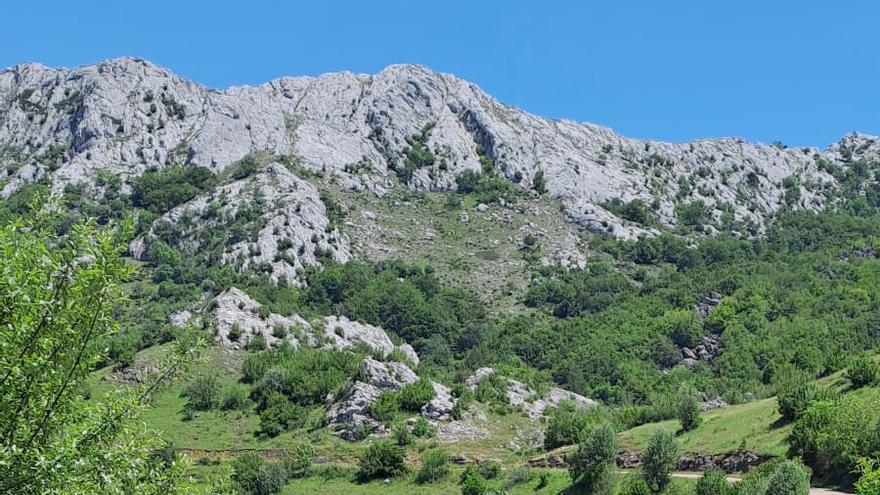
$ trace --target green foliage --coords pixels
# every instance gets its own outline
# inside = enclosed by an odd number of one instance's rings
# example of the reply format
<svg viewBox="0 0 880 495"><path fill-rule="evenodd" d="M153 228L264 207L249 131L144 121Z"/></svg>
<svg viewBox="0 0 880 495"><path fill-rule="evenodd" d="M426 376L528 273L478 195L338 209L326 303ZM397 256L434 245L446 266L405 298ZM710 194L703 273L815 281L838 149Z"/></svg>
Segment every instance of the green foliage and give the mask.
<svg viewBox="0 0 880 495"><path fill-rule="evenodd" d="M804 413L816 394L816 386L809 378L801 373L797 373L792 376L785 377L779 380L776 385L776 392L779 412L785 421L793 421L797 419Z"/></svg>
<svg viewBox="0 0 880 495"><path fill-rule="evenodd" d="M478 470L481 476L488 480L496 479L499 475L501 471L501 466L497 462L489 460L485 460L478 463Z"/></svg>
<svg viewBox="0 0 880 495"><path fill-rule="evenodd" d="M432 437L436 434L436 430L423 416L419 416L413 424L412 429L412 433L415 437L424 438L428 438Z"/></svg>
<svg viewBox="0 0 880 495"><path fill-rule="evenodd" d="M13 221L0 228L0 394L0 465L4 466L0 478L0 492L24 494L83 493L174 493L184 475L179 463L165 464L160 455L152 455L164 446L158 435L144 431L137 418L153 392L184 370L196 341L176 342L158 364L158 373L145 375L143 383L103 395L98 401L86 400L81 392L92 366L106 358L99 341L119 331L111 310L120 296L120 284L132 274L121 258L132 230L129 222L117 230L96 229L94 223L74 224L65 238L59 240L50 226L57 219L37 207L26 221Z"/></svg>
<svg viewBox="0 0 880 495"><path fill-rule="evenodd" d="M707 222L709 213L705 204L701 199L690 203L676 205L675 210L676 217L682 225L689 226L701 230L703 225Z"/></svg>
<svg viewBox="0 0 880 495"><path fill-rule="evenodd" d="M652 226L658 223L657 215L640 199L634 199L628 202L625 202L619 198L615 198L601 205L614 214L632 222L638 223L647 226Z"/></svg>
<svg viewBox="0 0 880 495"><path fill-rule="evenodd" d="M547 190L546 189L546 184L543 170L539 170L534 173L532 184L532 189L539 194L545 194Z"/></svg>
<svg viewBox="0 0 880 495"><path fill-rule="evenodd" d="M672 431L661 429L656 431L650 440L647 448L642 457L642 470L645 481L650 489L655 493L663 491L669 483L670 475L679 459L680 453L680 447Z"/></svg>
<svg viewBox="0 0 880 495"><path fill-rule="evenodd" d="M461 194L471 194L474 198L475 202L489 204L496 203L503 199L511 201L521 195L521 191L517 188L509 181L496 175L484 173L482 174L467 169L456 177L457 191Z"/></svg>
<svg viewBox="0 0 880 495"><path fill-rule="evenodd" d="M222 410L246 410L249 406L249 390L245 385L237 384L230 384L223 389L220 405Z"/></svg>
<svg viewBox="0 0 880 495"><path fill-rule="evenodd" d="M393 430L393 436L397 445L403 447L413 444L415 441L415 437L406 426L405 424L396 424Z"/></svg>
<svg viewBox="0 0 880 495"><path fill-rule="evenodd" d="M216 373L200 373L187 384L184 393L188 400L187 407L193 410L202 411L210 410L220 405L220 385Z"/></svg>
<svg viewBox="0 0 880 495"><path fill-rule="evenodd" d="M563 401L552 413L545 429L544 444L545 449L550 450L566 445L577 444L581 438L582 433L590 431L607 420L604 410L599 407L577 410L574 404L568 401Z"/></svg>
<svg viewBox="0 0 880 495"><path fill-rule="evenodd" d="M878 466L878 461L868 458L861 458L858 462L858 470L859 478L855 483L856 492L860 495L880 495L880 466Z"/></svg>
<svg viewBox="0 0 880 495"><path fill-rule="evenodd" d="M161 214L180 204L184 203L209 190L217 183L217 178L208 168L173 165L160 169L148 171L133 181L131 199L133 204L156 214Z"/></svg>
<svg viewBox="0 0 880 495"><path fill-rule="evenodd" d="M415 481L420 484L429 483L435 483L444 480L448 475L450 470L449 463L449 459L446 453L440 450L429 450L422 455L422 465L416 474Z"/></svg>
<svg viewBox="0 0 880 495"><path fill-rule="evenodd" d="M260 421L260 433L269 437L273 437L285 431L291 430L304 424L305 416L305 412L301 405L293 402L281 393L275 392L271 392L263 400L258 408Z"/></svg>
<svg viewBox="0 0 880 495"><path fill-rule="evenodd" d="M374 419L381 422L386 422L391 421L400 408L400 396L399 392L387 391L381 394L378 399L369 405L367 409L367 414Z"/></svg>
<svg viewBox="0 0 880 495"><path fill-rule="evenodd" d="M233 471L231 478L242 492L249 495L272 495L279 492L288 479L287 473L282 463L267 464L257 453L246 452L231 462Z"/></svg>
<svg viewBox="0 0 880 495"><path fill-rule="evenodd" d="M869 355L863 354L852 359L848 365L846 374L851 383L854 388L859 388L874 384L880 375L880 367Z"/></svg>
<svg viewBox="0 0 880 495"><path fill-rule="evenodd" d="M710 468L704 472L701 478L697 481L695 489L695 495L734 495L734 489L732 485L726 480L726 476L724 472L716 468Z"/></svg>
<svg viewBox="0 0 880 495"><path fill-rule="evenodd" d="M422 378L417 381L404 387L399 394L399 402L400 406L404 411L417 412L421 411L421 408L435 397L435 392L431 381L425 378Z"/></svg>
<svg viewBox="0 0 880 495"><path fill-rule="evenodd" d="M869 456L880 450L880 401L875 397L845 396L840 398L813 401L795 424L789 439L792 454L798 455L815 471L831 479L844 477L855 469L860 458Z"/></svg>
<svg viewBox="0 0 880 495"><path fill-rule="evenodd" d="M678 391L677 402L677 416L683 431L689 431L694 429L701 423L700 410L700 399L696 391L690 387L684 386Z"/></svg>
<svg viewBox="0 0 880 495"><path fill-rule="evenodd" d="M315 449L310 443L297 443L284 459L284 464L287 475L290 479L302 478L308 475L315 457Z"/></svg>
<svg viewBox="0 0 880 495"><path fill-rule="evenodd" d="M358 462L359 467L358 476L362 479L368 480L370 479L396 477L402 474L406 471L404 460L404 452L402 448L387 440L380 440L372 443L366 448L360 456Z"/></svg>
<svg viewBox="0 0 880 495"><path fill-rule="evenodd" d="M810 488L810 471L806 467L799 463L791 460L787 460L780 463L769 478L765 494L768 495L808 495Z"/></svg>
<svg viewBox="0 0 880 495"><path fill-rule="evenodd" d="M323 403L328 393L335 392L360 370L360 360L358 356L344 351L301 349L295 349L289 346L277 346L268 350L249 355L242 367L243 381L253 383L252 396L260 409L264 408L269 396L278 393L297 404L307 406Z"/></svg>
<svg viewBox="0 0 880 495"><path fill-rule="evenodd" d="M459 483L461 489L462 495L483 495L487 493L489 489L487 481L482 477L476 465L474 464L469 464L463 472L460 478Z"/></svg>
<svg viewBox="0 0 880 495"><path fill-rule="evenodd" d="M568 456L569 466L569 473L573 482L584 485L590 492L594 492L607 474L612 470L618 451L615 429L608 423L604 423L595 428L584 438L579 442L575 451Z"/></svg>
<svg viewBox="0 0 880 495"><path fill-rule="evenodd" d="M614 304L619 304L634 292L631 284L607 262L593 262L586 269L580 270L558 271L554 276L529 287L525 303L532 307L551 307L554 315L561 318L598 312Z"/></svg>
<svg viewBox="0 0 880 495"><path fill-rule="evenodd" d="M411 179L414 172L419 169L433 166L435 162L435 157L427 145L430 133L434 126L434 123L429 123L420 132L405 139L409 147L406 151L404 159L403 167L398 167L397 173L402 182L408 183Z"/></svg>

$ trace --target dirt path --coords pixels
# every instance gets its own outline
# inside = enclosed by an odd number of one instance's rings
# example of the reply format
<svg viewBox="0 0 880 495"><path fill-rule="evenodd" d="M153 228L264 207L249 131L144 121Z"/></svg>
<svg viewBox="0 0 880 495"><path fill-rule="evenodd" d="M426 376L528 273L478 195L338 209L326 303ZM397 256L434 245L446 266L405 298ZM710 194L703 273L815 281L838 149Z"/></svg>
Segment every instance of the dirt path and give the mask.
<svg viewBox="0 0 880 495"><path fill-rule="evenodd" d="M815 487L810 489L810 495L853 495L848 493L822 488L817 488ZM677 472L670 475L673 477L678 478L697 479L701 477L703 473L681 472ZM741 478L737 476L727 476L726 479L730 482L737 482L741 480Z"/></svg>

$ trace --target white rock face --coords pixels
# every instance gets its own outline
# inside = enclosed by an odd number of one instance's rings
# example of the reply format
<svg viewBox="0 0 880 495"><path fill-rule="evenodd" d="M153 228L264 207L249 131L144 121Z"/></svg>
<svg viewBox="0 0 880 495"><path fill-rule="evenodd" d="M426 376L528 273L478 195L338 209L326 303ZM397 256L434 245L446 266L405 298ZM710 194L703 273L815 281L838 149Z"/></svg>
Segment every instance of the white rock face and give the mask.
<svg viewBox="0 0 880 495"><path fill-rule="evenodd" d="M284 339L296 347L302 344L309 345L315 345L315 341L312 335L311 326L302 318L295 316L289 318L272 313L263 319L258 315L261 305L237 288L232 288L218 295L215 299L211 313L216 327L218 341L225 347L232 349L241 349L256 335L263 335L268 345L274 345L280 340L273 335L273 329L278 326L284 329L286 334ZM241 334L237 339L230 339L230 333L235 325L240 330ZM301 336L305 342L299 342L297 335Z"/></svg>
<svg viewBox="0 0 880 495"><path fill-rule="evenodd" d="M435 397L422 407L421 414L426 417L433 420L448 421L452 419L452 413L455 402L451 394L451 390L444 385L437 382L431 382L435 393Z"/></svg>
<svg viewBox="0 0 880 495"><path fill-rule="evenodd" d="M394 351L394 345L385 331L381 328L352 321L344 316L329 316L324 318L325 339L330 341L331 346L338 349L346 349L352 347L358 342L362 343L379 352L385 358Z"/></svg>
<svg viewBox="0 0 880 495"><path fill-rule="evenodd" d="M70 70L25 63L0 72L0 177L4 184L3 195L48 174L56 188L69 182L95 184L97 171L108 171L127 180L142 173L148 167L178 163L200 165L219 171L253 151L299 156L305 168L333 175L340 186L382 193L392 184L410 145L406 139L427 129L425 143L436 158L433 167L415 170L409 183L412 188L443 190L455 187L455 177L465 169L480 171L478 148L494 161L496 171L530 189L541 170L548 194L561 198L566 216L583 226L628 237L645 232L641 227L620 219L600 205L611 199L656 201L655 210L664 224L675 224L674 205L703 200L717 219L721 203L731 204L737 217L759 223L784 203L785 177L799 176L798 208L820 209L829 197L823 186L836 184L820 159L847 169L858 159L880 157L880 139L853 133L823 152L816 149L783 149L733 138L709 139L680 144L628 139L605 127L538 117L500 103L469 82L419 66L394 65L375 75L336 73L312 77L281 78L256 87L235 87L220 91L200 86L141 59L120 58Z"/></svg>
<svg viewBox="0 0 880 495"><path fill-rule="evenodd" d="M366 358L363 363L367 383L383 390L392 390L397 391L408 385L416 382L419 378L409 367L401 363L390 362L384 363L370 358Z"/></svg>
<svg viewBox="0 0 880 495"><path fill-rule="evenodd" d="M295 284L299 283L299 272L306 266L320 265L317 254L326 252L334 261L343 262L352 259L348 238L330 225L319 192L312 184L297 177L281 164L271 163L255 175L222 186L173 209L155 221L152 228L145 238L135 240L129 248L135 257L145 257L148 244L158 237L182 251L194 253L207 249L206 240L214 237L205 233L211 230L224 231L225 246L220 262L233 265L240 269L255 268L267 273L275 280L283 278ZM229 226L238 217L252 212L256 218L245 239L240 233L229 232Z"/></svg>
<svg viewBox="0 0 880 495"><path fill-rule="evenodd" d="M557 408L562 401L571 401L577 409L584 409L597 405L596 401L570 391L555 387L551 388L545 396L539 397L537 392L521 382L506 377L508 383L507 394L508 401L511 406L522 410L532 418L537 418L543 415L548 408ZM483 367L479 369L466 380L466 385L473 390L483 380L495 374L494 368Z"/></svg>

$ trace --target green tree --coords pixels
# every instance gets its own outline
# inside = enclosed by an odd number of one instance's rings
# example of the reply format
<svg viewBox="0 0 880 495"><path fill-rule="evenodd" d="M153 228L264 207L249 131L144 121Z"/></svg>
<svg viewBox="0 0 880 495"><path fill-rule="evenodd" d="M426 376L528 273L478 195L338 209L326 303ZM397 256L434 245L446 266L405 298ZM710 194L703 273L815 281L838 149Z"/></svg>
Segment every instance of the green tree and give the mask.
<svg viewBox="0 0 880 495"><path fill-rule="evenodd" d="M779 464L768 479L768 483L765 495L808 495L810 487L810 473L808 469L800 463L790 460L786 460Z"/></svg>
<svg viewBox="0 0 880 495"><path fill-rule="evenodd" d="M681 388L678 394L676 408L677 417L684 431L689 431L695 429L701 423L700 408L700 400L695 390L688 386Z"/></svg>
<svg viewBox="0 0 880 495"><path fill-rule="evenodd" d="M478 467L474 464L469 464L462 474L459 483L461 489L462 495L484 495L488 490L488 485L486 481L479 472Z"/></svg>
<svg viewBox="0 0 880 495"><path fill-rule="evenodd" d="M725 473L718 469L713 468L704 472L702 477L696 482L695 495L729 495L733 493L733 489L726 479Z"/></svg>
<svg viewBox="0 0 880 495"><path fill-rule="evenodd" d="M130 221L115 229L97 229L92 221L74 225L65 238L57 238L49 227L54 218L34 205L35 214L26 222L16 220L0 228L0 382L0 493L35 494L79 493L173 493L182 480L182 464L167 462L152 453L164 447L160 435L142 431L136 419L155 390L182 371L196 343L191 334L175 343L159 365L158 372L139 385L105 395L98 401L88 400L81 394L93 365L106 359L99 341L119 331L111 311L121 296L120 283L128 278L132 269L120 259L132 231Z"/></svg>
<svg viewBox="0 0 880 495"><path fill-rule="evenodd" d="M816 394L816 390L815 386L810 379L802 374L798 374L781 380L776 384L776 388L778 407L778 411L786 421L792 421L797 419L804 413Z"/></svg>
<svg viewBox="0 0 880 495"><path fill-rule="evenodd" d="M359 458L359 467L358 476L366 480L387 477L394 477L403 474L406 470L404 462L404 450L395 444L387 440L380 440L372 443L364 451Z"/></svg>
<svg viewBox="0 0 880 495"><path fill-rule="evenodd" d="M680 452L680 447L673 432L665 429L659 429L650 438L648 446L642 458L642 470L645 481L651 490L656 493L663 491L670 482L670 475L679 460Z"/></svg>
<svg viewBox="0 0 880 495"><path fill-rule="evenodd" d="M865 354L861 354L850 361L847 371L847 378L851 381L853 388L861 388L872 384L877 380L879 367L877 363L869 356Z"/></svg>
<svg viewBox="0 0 880 495"><path fill-rule="evenodd" d="M589 435L578 444L577 449L568 457L569 467L569 473L573 482L583 484L590 492L595 491L599 483L609 472L614 463L618 450L615 431L610 423L605 423L592 430Z"/></svg>

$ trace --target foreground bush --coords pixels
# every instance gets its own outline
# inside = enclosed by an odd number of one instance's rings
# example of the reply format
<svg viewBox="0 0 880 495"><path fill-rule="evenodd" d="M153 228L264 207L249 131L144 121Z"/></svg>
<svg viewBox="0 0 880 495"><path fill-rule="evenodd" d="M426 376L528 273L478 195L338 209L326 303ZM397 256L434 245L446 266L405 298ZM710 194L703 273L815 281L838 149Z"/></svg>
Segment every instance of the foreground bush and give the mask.
<svg viewBox="0 0 880 495"><path fill-rule="evenodd" d="M702 476L696 483L695 492L696 495L732 495L734 491L730 483L726 480L726 476L724 472L718 469L713 468L704 472Z"/></svg>
<svg viewBox="0 0 880 495"><path fill-rule="evenodd" d="M366 480L378 478L385 478L394 477L405 473L404 450L388 440L374 441L361 455L358 463L359 467L358 476L362 479Z"/></svg>
<svg viewBox="0 0 880 495"><path fill-rule="evenodd" d="M779 464L769 478L766 490L766 495L808 495L810 488L810 471L804 466L797 462L788 460Z"/></svg>
<svg viewBox="0 0 880 495"><path fill-rule="evenodd" d="M488 490L488 485L486 480L481 475L476 465L470 463L460 477L459 483L461 488L462 495L484 495Z"/></svg>
<svg viewBox="0 0 880 495"><path fill-rule="evenodd" d="M576 450L568 457L569 465L569 473L573 482L584 485L588 491L594 492L612 469L618 450L615 430L610 424L606 423L595 428L586 439L579 443Z"/></svg>

